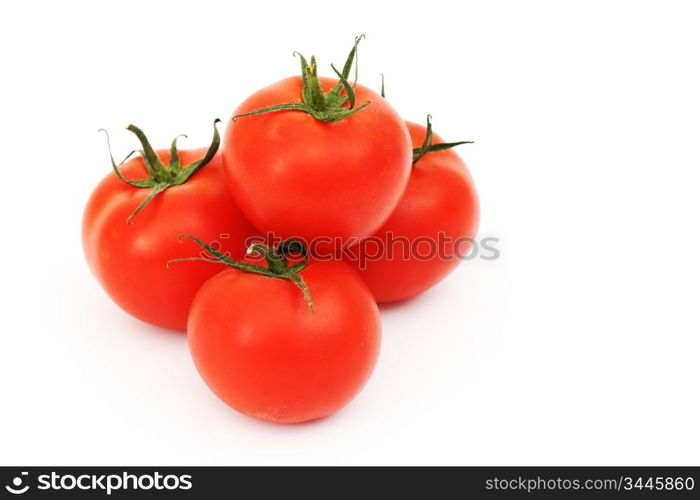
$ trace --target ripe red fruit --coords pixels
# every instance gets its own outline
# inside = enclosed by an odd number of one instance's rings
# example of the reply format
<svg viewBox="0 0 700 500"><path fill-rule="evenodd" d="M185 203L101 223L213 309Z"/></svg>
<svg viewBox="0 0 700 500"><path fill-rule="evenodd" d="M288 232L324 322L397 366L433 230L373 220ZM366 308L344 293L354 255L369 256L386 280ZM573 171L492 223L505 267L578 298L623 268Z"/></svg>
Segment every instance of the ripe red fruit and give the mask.
<svg viewBox="0 0 700 500"><path fill-rule="evenodd" d="M177 152L174 140L171 150L154 151L139 128L130 125L129 129L138 136L143 148L142 156L130 160L119 167L112 161L115 172L105 177L93 192L85 208L82 233L85 256L91 269L107 293L120 307L133 316L153 325L185 331L189 306L196 292L205 281L221 270L219 266L209 263L199 262L187 267L167 268L167 261L187 250L178 241L178 235L185 231L195 232L210 242L220 242L221 248L237 258L244 254L248 237L256 233L241 213L226 187L220 156L216 153L220 139L216 130L211 148ZM189 241L190 252L199 248Z"/></svg>
<svg viewBox="0 0 700 500"><path fill-rule="evenodd" d="M315 59L310 64L300 55L303 76L284 79L251 95L236 110L226 129L222 154L229 185L243 212L261 233L273 233L280 238L299 238L309 243L316 238L339 238L344 241L368 236L378 229L395 207L406 185L411 167L410 137L404 123L385 99L367 88L347 82L356 51L358 37L341 73L336 70L339 79L318 78Z"/></svg>
<svg viewBox="0 0 700 500"><path fill-rule="evenodd" d="M429 117L427 127L413 123L407 123L414 149L414 164L406 190L391 216L373 237L362 242L357 248L358 259L349 261L368 285L378 302L400 301L416 296L438 283L460 263L459 255L468 255L477 230L479 215L479 208L476 189L467 167L457 154L450 148L460 143L444 143L439 137L432 134L432 128Z"/></svg>
<svg viewBox="0 0 700 500"><path fill-rule="evenodd" d="M296 423L325 417L345 406L363 387L374 368L379 351L381 326L377 307L368 288L352 269L342 262L323 262L303 260L291 265L284 256L289 249L301 250L298 244L285 242L277 249L260 244L251 248L266 257L267 266L232 260L192 237L209 251L216 260L233 268L216 275L204 284L193 301L188 324L189 345L197 369L211 390L229 406L249 416L278 423Z"/></svg>

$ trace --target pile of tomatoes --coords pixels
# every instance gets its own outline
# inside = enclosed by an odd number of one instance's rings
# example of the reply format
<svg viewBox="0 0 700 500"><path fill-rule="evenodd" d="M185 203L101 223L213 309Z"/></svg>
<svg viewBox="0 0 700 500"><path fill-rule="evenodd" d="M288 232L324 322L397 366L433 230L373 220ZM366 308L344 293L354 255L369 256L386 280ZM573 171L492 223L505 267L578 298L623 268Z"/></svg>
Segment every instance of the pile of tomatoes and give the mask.
<svg viewBox="0 0 700 500"><path fill-rule="evenodd" d="M357 56L358 36L342 69L331 66L336 78L318 77L316 60L299 55L301 76L287 78L251 94L234 112L221 142L216 121L210 147L180 152L175 138L168 149L154 150L142 130L129 126L141 144L140 154L117 165L110 153L113 171L96 187L87 204L83 224L83 246L89 266L109 296L130 315L158 327L186 331L194 364L211 390L228 405L249 416L280 423L294 423L325 417L343 407L360 391L373 371L380 348L381 324L377 303L405 300L423 292L444 278L460 261L456 248L442 243L474 238L478 221L478 202L471 175L452 147L460 143L445 143L433 133L429 116L425 126L404 122L383 96L358 84L349 77ZM417 243L443 244L431 254L417 253Z"/></svg>

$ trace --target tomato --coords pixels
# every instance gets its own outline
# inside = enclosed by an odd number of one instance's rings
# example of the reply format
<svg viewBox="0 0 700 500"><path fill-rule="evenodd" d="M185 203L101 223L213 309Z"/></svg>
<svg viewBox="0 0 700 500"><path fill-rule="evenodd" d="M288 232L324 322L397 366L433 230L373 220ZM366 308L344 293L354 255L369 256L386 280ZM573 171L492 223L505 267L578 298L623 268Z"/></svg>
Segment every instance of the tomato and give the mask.
<svg viewBox="0 0 700 500"><path fill-rule="evenodd" d="M133 130L142 140L144 155L125 162L119 172L126 181L150 187L140 187L124 182L113 173L104 178L92 194L85 209L82 234L84 249L88 264L102 286L113 300L129 314L151 324L170 329L185 330L190 303L199 287L222 269L213 263L197 262L190 266L167 267L168 260L200 247L191 242L179 243L177 236L184 232L195 232L210 242L219 241L224 250L235 256L244 255L246 247L245 239L256 233L237 207L226 187L220 155L215 153L218 146L218 133L210 150L202 149L176 152L173 173L187 173L186 167L208 157L207 161L180 184L165 187L168 182L180 182L184 178L168 179L167 171L159 172L157 182L143 181L150 177L144 158L168 165L173 157L169 150L153 151L141 131L133 126Z"/></svg>
<svg viewBox="0 0 700 500"><path fill-rule="evenodd" d="M284 261L275 272L268 253L268 266L255 266L226 259L220 261L235 268L219 273L205 283L194 298L188 322L188 340L195 365L205 382L218 397L231 407L249 416L278 423L296 423L328 416L347 404L363 387L374 368L379 351L381 329L378 308L365 284L349 266L339 261L322 262L305 260L292 266Z"/></svg>
<svg viewBox="0 0 700 500"><path fill-rule="evenodd" d="M433 137L429 119L427 128L409 121L407 125L417 157L421 147L425 145L429 149L415 162L406 190L392 215L373 237L362 242L355 250L356 259L348 259L367 284L378 302L401 301L420 294L440 281L460 263L460 256L469 255L478 224L479 208L476 189L466 165L454 151L446 148L462 143L445 144L435 135L435 144L430 140L426 143L425 138Z"/></svg>
<svg viewBox="0 0 700 500"><path fill-rule="evenodd" d="M407 127L386 100L366 87L348 84L347 79L357 46L351 52L340 79L320 78L316 76L316 61L312 58L309 65L301 55L302 76L284 79L254 93L237 108L226 129L222 150L224 166L230 187L243 212L258 230L283 238L300 238L308 243L317 238L335 238L345 241L368 236L377 230L394 209L406 185L411 167L411 147Z"/></svg>

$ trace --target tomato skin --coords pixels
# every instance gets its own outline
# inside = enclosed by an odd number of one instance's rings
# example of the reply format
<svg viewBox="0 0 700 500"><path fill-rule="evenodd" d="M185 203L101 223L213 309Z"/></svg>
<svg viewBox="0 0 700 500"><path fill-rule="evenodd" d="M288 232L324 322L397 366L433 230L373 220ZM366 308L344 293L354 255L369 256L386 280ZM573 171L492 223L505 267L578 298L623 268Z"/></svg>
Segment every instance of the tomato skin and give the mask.
<svg viewBox="0 0 700 500"><path fill-rule="evenodd" d="M281 238L300 238L308 242L317 237L341 238L344 242L353 237L366 237L378 229L395 207L406 185L411 167L411 147L408 132L403 121L383 98L365 87L356 85L356 106L371 100L371 105L349 117L333 123L323 123L300 111L285 111L238 118L227 125L222 148L223 161L230 187L243 212L258 230L265 234L271 232ZM300 102L303 83L300 77L290 77L254 93L239 106L234 115L247 112L274 104ZM319 78L322 88L327 92L338 80Z"/></svg>
<svg viewBox="0 0 700 500"><path fill-rule="evenodd" d="M421 252L428 253L427 243L415 243L426 237L439 244L441 233L455 241L461 238L474 238L478 227L479 207L476 189L466 166L453 149L427 153L414 166L406 190L392 215L374 236L380 240L385 250L390 246L389 233L393 234L394 241L403 236ZM427 259L417 258L414 251L407 260L402 258L403 245L395 242L393 258L387 258L386 253L376 260L370 258L378 249L372 238L359 244L356 254L363 254L367 260L364 270L360 268L361 258L350 262L367 284L378 302L404 301L425 291L444 279L461 261L454 253L454 243L442 245L444 259L437 255ZM426 127L407 121L414 149L420 147L426 134ZM464 254L468 254L470 247L468 243L457 248ZM434 135L435 143L443 142L438 136Z"/></svg>
<svg viewBox="0 0 700 500"><path fill-rule="evenodd" d="M193 301L188 326L189 344L194 362L203 379L215 394L229 406L249 416L278 423L297 423L328 416L347 404L362 388L373 370L379 352L381 328L377 306L365 284L350 267L341 262L312 262L300 273L308 287L314 306L314 313L310 310L300 289L288 281L229 269L216 275L204 284Z"/></svg>
<svg viewBox="0 0 700 500"><path fill-rule="evenodd" d="M190 240L180 242L178 236L183 233L197 234L204 240L210 242L218 241L235 259L245 254L245 240L256 232L237 207L226 187L220 156L216 156L182 185L170 187L151 200L133 219L132 224L127 224L127 218L148 194L150 189L132 187L119 180L113 172L107 175L94 190L84 212L82 235L84 251L90 268L108 294L120 307L133 316L148 323L165 328L185 331L189 307L198 288L213 275L221 271L221 265L203 262L174 263L168 267L167 260L200 255L201 248ZM147 172L141 157L126 162L121 168L124 177L130 180L147 178ZM179 152L182 165L187 165L204 157L206 148ZM169 151L161 150L156 153L166 165L170 159Z"/></svg>

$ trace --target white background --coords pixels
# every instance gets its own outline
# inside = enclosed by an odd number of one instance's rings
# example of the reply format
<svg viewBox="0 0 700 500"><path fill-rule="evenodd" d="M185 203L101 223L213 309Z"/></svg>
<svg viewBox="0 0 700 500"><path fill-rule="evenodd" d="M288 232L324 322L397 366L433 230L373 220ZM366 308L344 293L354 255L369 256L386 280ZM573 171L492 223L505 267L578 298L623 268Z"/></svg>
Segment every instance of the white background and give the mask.
<svg viewBox="0 0 700 500"><path fill-rule="evenodd" d="M0 167L2 230L2 311L0 355L0 463L8 464L699 464L700 321L697 316L700 287L700 82L698 13L694 2L286 2L198 2L4 2L0 8ZM123 126L135 122L162 148L176 134L189 133L183 147L209 144L213 117L225 118L252 91L299 71L293 50L317 54L323 73L343 61L356 34L367 34L360 47L360 82L378 89L380 72L386 73L388 97L405 119L421 121L432 112L436 131L447 140L474 139L477 144L459 149L474 174L482 204L481 235L500 238L501 260L466 262L440 286L404 306L383 309L384 337L381 358L369 385L348 408L323 421L297 426L268 425L234 413L208 391L191 364L184 336L149 327L123 313L102 292L84 264L79 231L82 208L92 188L110 169L101 126L110 130L119 156L137 144Z"/></svg>

